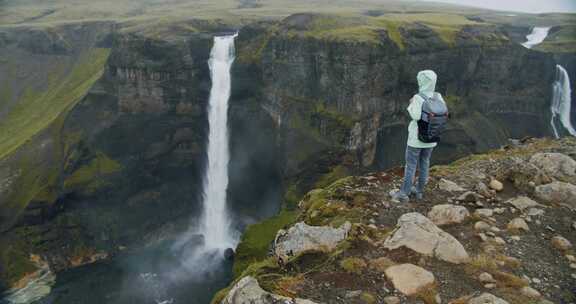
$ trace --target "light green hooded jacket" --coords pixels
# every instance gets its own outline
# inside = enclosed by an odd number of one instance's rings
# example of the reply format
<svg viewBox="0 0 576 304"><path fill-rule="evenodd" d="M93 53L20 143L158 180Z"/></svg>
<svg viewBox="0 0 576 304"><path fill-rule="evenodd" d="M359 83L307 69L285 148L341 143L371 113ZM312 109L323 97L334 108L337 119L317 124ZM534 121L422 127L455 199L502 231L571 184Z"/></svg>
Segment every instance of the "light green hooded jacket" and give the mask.
<svg viewBox="0 0 576 304"><path fill-rule="evenodd" d="M422 112L422 105L425 100L416 93L411 100L407 110L411 118L411 121L408 128L409 133L407 145L416 148L431 148L436 147L437 143L424 143L418 139L418 126L417 121L421 118ZM419 93L429 97L433 96L436 86L437 76L435 72L431 70L425 70L419 72L417 76L419 87ZM442 96L438 94L443 103Z"/></svg>

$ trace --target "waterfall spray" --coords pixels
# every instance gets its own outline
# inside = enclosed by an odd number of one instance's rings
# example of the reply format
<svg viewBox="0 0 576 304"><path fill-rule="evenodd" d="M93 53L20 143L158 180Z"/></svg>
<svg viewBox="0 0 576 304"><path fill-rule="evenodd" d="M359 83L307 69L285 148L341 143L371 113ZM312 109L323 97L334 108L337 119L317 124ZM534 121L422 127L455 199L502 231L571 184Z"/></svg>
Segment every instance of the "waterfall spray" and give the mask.
<svg viewBox="0 0 576 304"><path fill-rule="evenodd" d="M561 66L557 64L556 69L556 80L553 84L553 97L551 107L551 125L556 138L560 137L557 126L558 123L562 125L571 136L576 136L576 131L571 122L571 91L569 75L565 69Z"/></svg>

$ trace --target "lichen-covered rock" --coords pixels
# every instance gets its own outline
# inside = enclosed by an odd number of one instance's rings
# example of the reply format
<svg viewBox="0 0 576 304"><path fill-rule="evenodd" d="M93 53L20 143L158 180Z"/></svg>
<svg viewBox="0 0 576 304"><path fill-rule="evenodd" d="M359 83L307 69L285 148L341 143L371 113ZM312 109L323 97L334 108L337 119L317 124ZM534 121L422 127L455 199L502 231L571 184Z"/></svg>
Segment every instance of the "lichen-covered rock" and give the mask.
<svg viewBox="0 0 576 304"><path fill-rule="evenodd" d="M458 264L468 262L469 256L465 249L459 241L449 234L440 229L430 220L421 214L417 213L408 213L401 216L398 221L397 227L389 237L385 240L384 247L387 249L392 250L405 247L424 255L433 256L439 259L452 263Z"/></svg>
<svg viewBox="0 0 576 304"><path fill-rule="evenodd" d="M520 230L529 231L530 229L528 225L524 219L520 218L515 218L509 222L507 226L508 229L510 230L514 230L518 231Z"/></svg>
<svg viewBox="0 0 576 304"><path fill-rule="evenodd" d="M519 196L519 197L514 198L507 201L506 203L510 204L520 211L530 208L542 206L535 201L527 197L523 196Z"/></svg>
<svg viewBox="0 0 576 304"><path fill-rule="evenodd" d="M576 209L576 185L571 184L563 182L552 182L552 183L535 187L535 193L536 197L542 201L551 203L552 202L557 203L566 204Z"/></svg>
<svg viewBox="0 0 576 304"><path fill-rule="evenodd" d="M570 157L564 154L560 153L537 153L530 158L530 163L534 165L547 174L557 179L564 181L568 181L573 180L576 176L576 161Z"/></svg>
<svg viewBox="0 0 576 304"><path fill-rule="evenodd" d="M276 256L283 259L297 254L303 252L315 250L320 251L329 251L335 248L342 240L346 239L351 227L351 223L347 222L338 228L323 226L318 227L314 226L309 226L301 221L286 231L282 230L278 231L275 241L274 251Z"/></svg>
<svg viewBox="0 0 576 304"><path fill-rule="evenodd" d="M553 246L557 249L562 251L566 251L571 249L573 246L571 242L567 239L561 236L554 236L551 241Z"/></svg>
<svg viewBox="0 0 576 304"><path fill-rule="evenodd" d="M497 297L489 293L484 293L479 296L472 298L468 300L468 304L510 304L505 300Z"/></svg>
<svg viewBox="0 0 576 304"><path fill-rule="evenodd" d="M446 179L441 179L438 184L438 188L441 190L449 192L463 192L467 190L463 188L454 182L451 181Z"/></svg>
<svg viewBox="0 0 576 304"><path fill-rule="evenodd" d="M457 224L461 223L469 217L470 215L469 211L463 206L458 206L450 204L443 204L434 206L427 216L433 223L439 226L453 224Z"/></svg>
<svg viewBox="0 0 576 304"><path fill-rule="evenodd" d="M407 296L415 295L424 289L430 287L435 281L434 275L430 272L422 268L412 264L403 264L392 266L386 269L385 273L387 278L392 281L395 288Z"/></svg>
<svg viewBox="0 0 576 304"><path fill-rule="evenodd" d="M222 304L280 304L278 303L287 304L315 304L315 302L303 299L296 298L296 299L285 297L267 292L261 288L257 280L250 276L248 276L243 278L235 284L221 303Z"/></svg>

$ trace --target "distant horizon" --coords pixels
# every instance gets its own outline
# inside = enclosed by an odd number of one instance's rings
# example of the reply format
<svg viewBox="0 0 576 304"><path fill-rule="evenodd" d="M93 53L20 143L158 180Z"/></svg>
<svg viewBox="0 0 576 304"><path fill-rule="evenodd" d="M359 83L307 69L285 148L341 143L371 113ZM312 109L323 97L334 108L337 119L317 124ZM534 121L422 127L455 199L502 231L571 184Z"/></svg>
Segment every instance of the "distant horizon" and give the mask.
<svg viewBox="0 0 576 304"><path fill-rule="evenodd" d="M572 0L549 0L545 1L539 0L484 0L479 3L477 0L422 0L420 1L429 2L446 3L460 5L508 12L529 13L539 14L540 13L576 13L576 1Z"/></svg>

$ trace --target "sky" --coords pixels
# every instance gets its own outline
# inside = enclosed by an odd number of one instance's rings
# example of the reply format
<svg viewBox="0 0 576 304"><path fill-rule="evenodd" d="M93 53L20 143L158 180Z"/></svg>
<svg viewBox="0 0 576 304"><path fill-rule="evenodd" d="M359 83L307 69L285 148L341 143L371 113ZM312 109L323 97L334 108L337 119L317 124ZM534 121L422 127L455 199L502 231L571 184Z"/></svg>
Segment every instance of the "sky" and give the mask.
<svg viewBox="0 0 576 304"><path fill-rule="evenodd" d="M425 0L428 1L449 3L488 8L490 9L501 10L533 13L556 12L576 12L576 0Z"/></svg>

